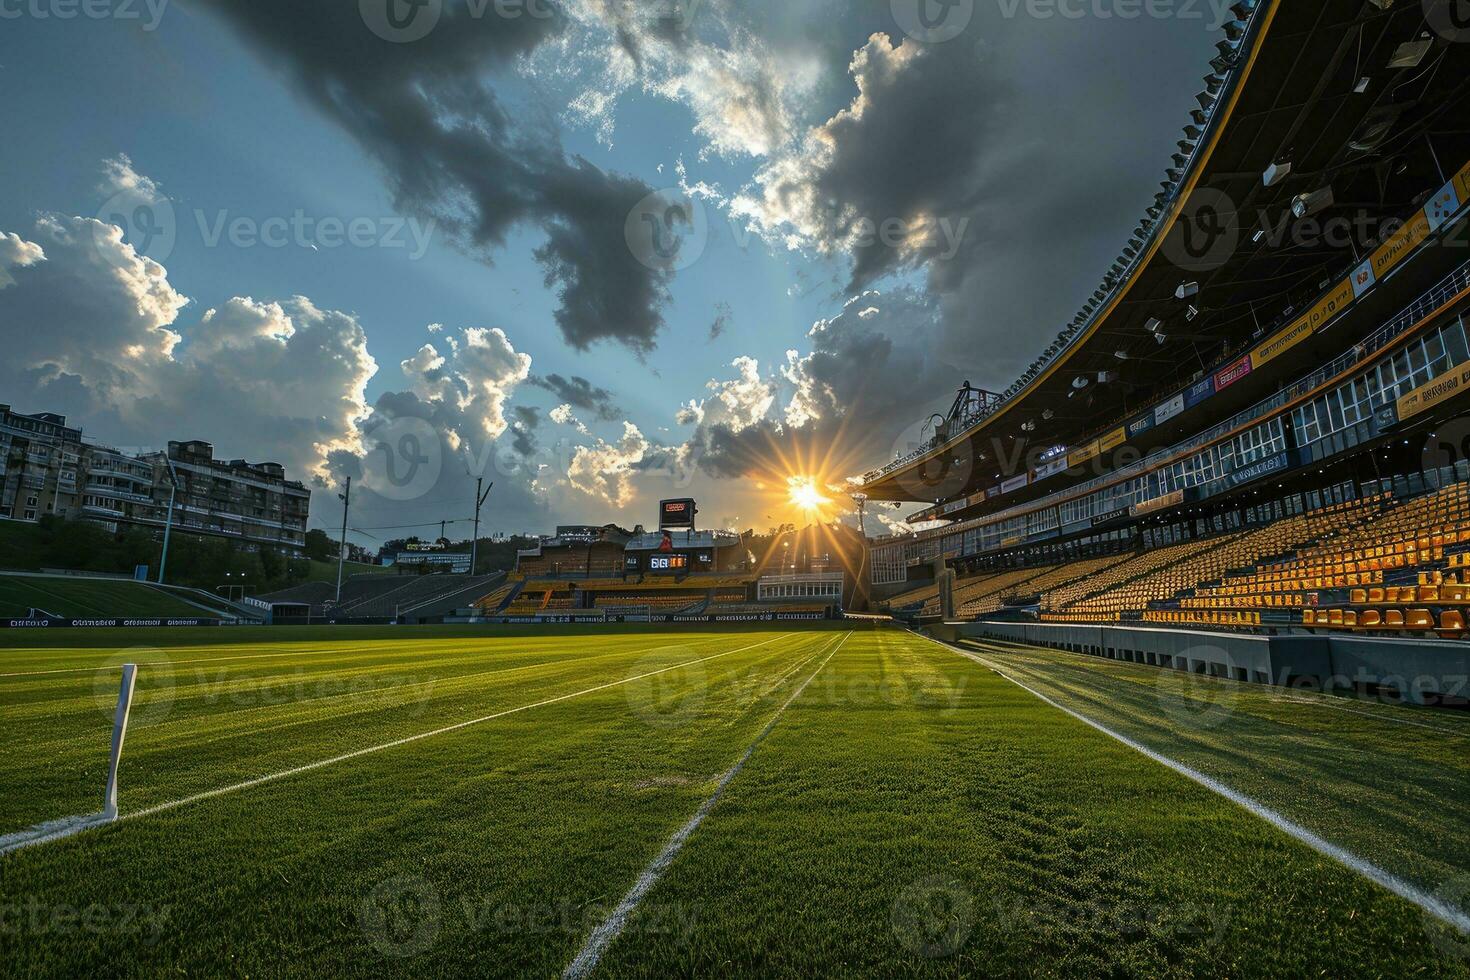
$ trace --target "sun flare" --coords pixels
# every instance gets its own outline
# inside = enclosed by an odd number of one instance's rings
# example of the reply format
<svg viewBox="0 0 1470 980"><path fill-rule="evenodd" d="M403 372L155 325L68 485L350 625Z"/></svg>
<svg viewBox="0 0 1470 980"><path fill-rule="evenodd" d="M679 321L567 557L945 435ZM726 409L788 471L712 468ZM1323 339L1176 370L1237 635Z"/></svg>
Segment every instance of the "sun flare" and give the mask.
<svg viewBox="0 0 1470 980"><path fill-rule="evenodd" d="M824 495L820 487L813 478L806 476L790 476L787 481L790 504L807 513L818 513L833 502Z"/></svg>

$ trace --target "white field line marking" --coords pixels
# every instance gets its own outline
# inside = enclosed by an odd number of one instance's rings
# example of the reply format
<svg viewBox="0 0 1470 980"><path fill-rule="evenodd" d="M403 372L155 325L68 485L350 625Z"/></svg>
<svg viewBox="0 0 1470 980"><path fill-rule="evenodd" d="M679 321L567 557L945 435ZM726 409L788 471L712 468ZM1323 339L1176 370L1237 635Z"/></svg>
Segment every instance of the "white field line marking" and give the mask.
<svg viewBox="0 0 1470 980"><path fill-rule="evenodd" d="M687 840L719 802L726 788L773 729L786 710L804 691L851 635L850 631L834 644L820 664L777 710L731 768L724 773L711 796L700 806L692 818L672 836L663 849L644 870L608 918L596 927L581 950L562 973L564 980L586 977L595 969L602 955L623 930L629 917L681 850Z"/></svg>
<svg viewBox="0 0 1470 980"><path fill-rule="evenodd" d="M448 686L461 681L545 667L580 666L602 659L639 654L646 656L665 650L679 648L684 644L668 644L652 648L637 648L581 657L567 657L554 660L468 673L426 678L432 687L442 683ZM211 721L251 712L343 699L379 696L397 690L424 686L424 682L407 685L297 699L287 702L255 705L206 715ZM201 716L190 716L149 724L148 729L151 733L172 725L198 722ZM190 700L176 689L173 696L176 700ZM265 687L270 678L250 678ZM317 683L337 676L329 674L317 679ZM397 704L389 707L401 707Z"/></svg>
<svg viewBox="0 0 1470 980"><path fill-rule="evenodd" d="M1316 851L1340 863L1463 932L1470 933L1470 917L1454 906L1339 846L1332 843L1246 795L1192 768L1167 757L1130 738L1059 703L1009 675L1000 666L966 650L962 650L921 634L915 634L992 670L999 676L1026 691L1042 701L1245 809Z"/></svg>
<svg viewBox="0 0 1470 980"><path fill-rule="evenodd" d="M508 709L488 715L353 751L189 796L120 815L118 821L144 817L303 773L436 736L475 726L521 712L565 701L684 667L736 654L795 635L788 633L734 650L684 662L571 693ZM73 829L18 843L16 847L59 839L97 825L93 823L81 823ZM19 834L33 834L41 828L36 827Z"/></svg>
<svg viewBox="0 0 1470 980"><path fill-rule="evenodd" d="M1470 738L1470 730L1459 730L1340 703L1344 698L1327 693L1305 690L1293 690L1291 695L1281 695L1264 698L1271 703L1290 703L1332 709L1365 716L1388 723L1428 729L1451 738ZM1029 666L1056 665L1131 682L1126 676L1121 673L1061 660L1053 660L1037 655L1035 649L1022 644L985 640L993 646L1002 647L1001 652L1018 655ZM1255 693L1243 682L1206 675L1189 675L1192 681L1202 680L1227 685L1247 696ZM1124 662L1121 666L1148 669L1168 674L1168 668L1150 668ZM1047 651L1067 654L1075 658L1088 656L1064 651ZM1390 711L1401 710L1389 705L1383 705ZM1035 670L1026 672L1034 676L1041 676ZM979 641L966 639L960 642L974 643Z"/></svg>
<svg viewBox="0 0 1470 980"><path fill-rule="evenodd" d="M1291 695L1268 698L1275 703L1293 703L1330 708L1360 714L1391 723L1431 729L1447 736L1459 738L1470 737L1470 730L1460 730L1373 711L1364 706L1354 707L1339 703L1346 699L1330 693L1303 689L1291 689ZM1038 648L1010 641L985 639L983 641L966 638L959 643L983 642L992 646L1002 648L1001 652L1018 655L1034 665L1038 661L1048 665L1058 664L1107 676L1109 671L1040 656ZM1209 675L1191 675L1192 680L1232 685L1244 692L1250 690L1245 683ZM1069 657L1089 660L1096 659L1086 655L1043 648L1040 652L1062 654ZM1143 665L1106 660L1105 663L1148 669ZM1382 704L1389 711L1416 710ZM1168 668L1151 668L1167 673Z"/></svg>
<svg viewBox="0 0 1470 980"><path fill-rule="evenodd" d="M21 831L0 835L0 855L26 847L45 843L67 837L86 829L111 822L110 818L100 813L62 818L37 825Z"/></svg>

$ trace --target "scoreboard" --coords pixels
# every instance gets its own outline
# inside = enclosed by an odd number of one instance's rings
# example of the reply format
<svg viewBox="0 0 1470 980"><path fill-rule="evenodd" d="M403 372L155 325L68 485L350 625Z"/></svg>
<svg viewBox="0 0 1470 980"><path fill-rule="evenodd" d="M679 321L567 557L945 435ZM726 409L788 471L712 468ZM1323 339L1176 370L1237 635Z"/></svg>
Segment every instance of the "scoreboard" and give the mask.
<svg viewBox="0 0 1470 980"><path fill-rule="evenodd" d="M696 502L690 498L664 500L660 502L660 518L659 525L660 529L671 528L694 528L697 511Z"/></svg>

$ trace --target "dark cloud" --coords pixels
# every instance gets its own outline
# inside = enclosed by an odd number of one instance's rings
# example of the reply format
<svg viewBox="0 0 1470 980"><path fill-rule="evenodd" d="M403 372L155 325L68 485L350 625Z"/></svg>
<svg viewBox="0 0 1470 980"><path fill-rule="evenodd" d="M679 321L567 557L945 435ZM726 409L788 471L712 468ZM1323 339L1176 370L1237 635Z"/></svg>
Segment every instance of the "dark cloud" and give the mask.
<svg viewBox="0 0 1470 980"><path fill-rule="evenodd" d="M461 246L485 258L516 225L533 224L546 232L547 242L535 252L562 301L555 318L567 342L580 350L599 340L618 341L641 353L651 350L662 324L669 272L639 263L624 240L624 219L652 189L634 178L607 173L580 158L567 158L553 124L522 111L511 112L485 80L490 73L562 34L568 23L550 4L534 5L547 15L497 16L495 4L469 6L462 0L444 0L442 17L425 37L403 43L388 42L368 28L356 2L299 2L295 0L203 0L249 37L270 63L280 66L323 113L343 127L382 163L399 208L431 217ZM421 18L433 7L408 7Z"/></svg>
<svg viewBox="0 0 1470 980"><path fill-rule="evenodd" d="M709 338L711 342L719 338L724 332L728 326L732 317L732 308L728 302L718 302L716 306L716 316L709 329Z"/></svg>
<svg viewBox="0 0 1470 980"><path fill-rule="evenodd" d="M512 446L515 452L523 457L532 457L537 450L534 434L540 423L540 414L536 408L528 406L515 406L512 410L511 432L512 436Z"/></svg>
<svg viewBox="0 0 1470 980"><path fill-rule="evenodd" d="M964 379L962 370L938 354L941 325L940 303L924 291L907 286L890 292L868 291L850 299L838 316L818 322L809 333L810 353L788 359L779 375L763 382L774 399L771 410L752 421L761 395L749 381L704 401L696 431L684 449L707 474L720 477L783 475L795 470L845 477L888 459L909 430L916 430L937 403L948 399Z"/></svg>
<svg viewBox="0 0 1470 980"><path fill-rule="evenodd" d="M973 24L954 41L924 45L906 38L880 17L852 16L878 31L854 57L845 101L805 144L771 160L758 177L751 210L776 240L795 229L815 251L847 258L851 291L917 271L940 304L939 352L982 385L1003 390L1052 339L1099 282L1157 188L1219 33L1209 31L1208 18L1007 18L977 3ZM1148 70L1132 70L1129 59L1147 51ZM907 239L881 235L884 222Z"/></svg>
<svg viewBox="0 0 1470 980"><path fill-rule="evenodd" d="M595 413L597 417L605 421L617 420L623 414L614 401L614 395L607 389L594 385L585 378L578 376L567 377L554 373L544 376L533 376L528 379L529 383L553 393L558 400L579 409Z"/></svg>

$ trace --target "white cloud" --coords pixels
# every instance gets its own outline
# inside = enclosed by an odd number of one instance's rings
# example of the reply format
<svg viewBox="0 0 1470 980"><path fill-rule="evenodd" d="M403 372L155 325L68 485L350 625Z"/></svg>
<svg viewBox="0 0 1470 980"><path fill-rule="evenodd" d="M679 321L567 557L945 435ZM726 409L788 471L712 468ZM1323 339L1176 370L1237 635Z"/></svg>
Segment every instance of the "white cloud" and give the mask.
<svg viewBox="0 0 1470 980"><path fill-rule="evenodd" d="M45 253L40 245L27 241L14 234L0 233L0 290L16 283L9 270L28 267L45 260Z"/></svg>
<svg viewBox="0 0 1470 980"><path fill-rule="evenodd" d="M0 380L15 402L72 415L95 435L128 445L160 446L169 439L199 437L218 443L223 452L283 462L297 479L324 473L327 453L356 446L356 420L366 413L364 388L376 370L360 325L350 315L320 310L302 296L277 305L237 296L186 325L177 319L191 301L171 285L163 265L136 254L117 227L88 218L47 215L38 219L25 250L16 235L0 235L0 246L6 254L22 252L31 260L23 265L7 260L15 282L0 294L0 320L24 327L7 333L7 356L0 364ZM120 182L143 188L149 184L128 169L113 175Z"/></svg>
<svg viewBox="0 0 1470 980"><path fill-rule="evenodd" d="M568 471L568 481L571 486L585 494L598 498L615 507L624 507L631 503L635 496L631 475L638 463L642 463L651 445L633 422L624 422L623 437L616 443L610 444L599 438L593 446L578 446L575 450Z"/></svg>
<svg viewBox="0 0 1470 980"><path fill-rule="evenodd" d="M557 424L569 426L584 435L590 435L588 428L574 413L571 404L562 404L555 407L548 413L548 417Z"/></svg>
<svg viewBox="0 0 1470 980"><path fill-rule="evenodd" d="M514 390L529 377L532 360L529 355L517 352L505 332L499 328L466 328L457 335L445 334L442 341L445 350L441 351L434 343L426 343L411 357L399 363L412 393L425 402L452 407L476 421L483 434L493 439L504 433L508 425L505 415L506 404Z"/></svg>

